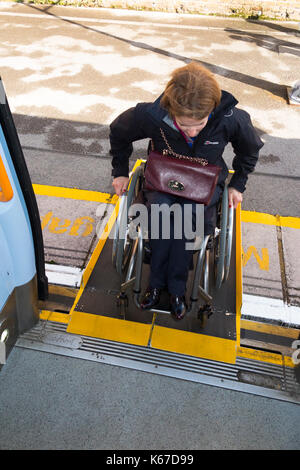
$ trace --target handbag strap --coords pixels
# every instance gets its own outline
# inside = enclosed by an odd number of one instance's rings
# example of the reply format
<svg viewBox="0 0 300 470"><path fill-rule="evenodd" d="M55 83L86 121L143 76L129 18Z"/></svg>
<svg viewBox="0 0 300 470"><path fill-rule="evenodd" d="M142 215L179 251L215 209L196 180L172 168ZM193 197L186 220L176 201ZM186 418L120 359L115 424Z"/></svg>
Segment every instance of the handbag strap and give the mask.
<svg viewBox="0 0 300 470"><path fill-rule="evenodd" d="M160 132L163 139L168 149L164 149L163 151L163 155L170 154L174 157L183 160L187 160L193 162L198 163L203 166L209 165L207 160L203 158L193 157L183 155L175 153L170 146L162 129L160 127ZM152 144L153 146L153 141Z"/></svg>

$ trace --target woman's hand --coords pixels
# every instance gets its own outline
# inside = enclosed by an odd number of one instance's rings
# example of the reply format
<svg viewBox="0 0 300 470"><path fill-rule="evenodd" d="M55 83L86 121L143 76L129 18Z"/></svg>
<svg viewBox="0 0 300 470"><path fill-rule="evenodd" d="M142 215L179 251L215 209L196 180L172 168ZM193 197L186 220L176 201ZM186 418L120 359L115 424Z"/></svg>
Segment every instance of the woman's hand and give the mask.
<svg viewBox="0 0 300 470"><path fill-rule="evenodd" d="M241 203L243 199L242 193L241 193L232 187L229 187L228 190L228 197L229 207L234 207L235 210L240 202Z"/></svg>
<svg viewBox="0 0 300 470"><path fill-rule="evenodd" d="M114 187L115 193L119 196L121 196L126 190L128 185L129 179L129 177L120 176L113 179L112 186Z"/></svg>

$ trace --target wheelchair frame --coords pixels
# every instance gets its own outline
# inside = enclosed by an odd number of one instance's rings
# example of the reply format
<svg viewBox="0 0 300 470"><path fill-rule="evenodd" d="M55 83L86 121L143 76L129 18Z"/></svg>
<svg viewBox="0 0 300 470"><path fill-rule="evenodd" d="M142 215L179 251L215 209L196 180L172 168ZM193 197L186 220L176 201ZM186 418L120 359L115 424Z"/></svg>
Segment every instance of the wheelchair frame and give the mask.
<svg viewBox="0 0 300 470"><path fill-rule="evenodd" d="M198 318L211 314L212 297L211 292L213 288L218 290L226 281L229 274L232 246L234 211L233 207L229 208L228 201L228 188L226 184L218 207L219 229L217 226L214 236L205 236L198 251L188 310L188 314L198 309ZM112 263L121 278L121 290L119 298L126 297L126 291L133 286L133 296L136 307L140 308L140 299L142 279L142 271L144 255L144 240L141 227L137 225L137 239L129 239L129 227L134 217L128 216L129 210L142 188L144 169L142 164L131 174L127 190L120 198L119 212L116 222L112 253ZM156 309L148 310L157 313L169 313L171 311ZM214 271L213 277L210 268L213 260ZM199 307L200 298L206 303Z"/></svg>

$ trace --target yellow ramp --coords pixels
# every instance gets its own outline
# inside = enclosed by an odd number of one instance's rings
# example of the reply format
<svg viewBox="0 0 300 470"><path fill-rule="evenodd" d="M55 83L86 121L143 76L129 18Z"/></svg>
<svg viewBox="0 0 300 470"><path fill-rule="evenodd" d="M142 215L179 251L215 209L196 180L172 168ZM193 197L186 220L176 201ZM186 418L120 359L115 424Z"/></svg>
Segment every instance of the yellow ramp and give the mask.
<svg viewBox="0 0 300 470"><path fill-rule="evenodd" d="M81 335L88 336L120 342L143 346L147 346L150 337L151 329L151 324L146 324L98 315L96 315L74 311L69 324L67 328L67 332Z"/></svg>
<svg viewBox="0 0 300 470"><path fill-rule="evenodd" d="M159 349L206 359L234 364L236 360L236 353L237 345L236 341L226 339L217 337L168 328L160 326L154 326L151 341L151 347Z"/></svg>

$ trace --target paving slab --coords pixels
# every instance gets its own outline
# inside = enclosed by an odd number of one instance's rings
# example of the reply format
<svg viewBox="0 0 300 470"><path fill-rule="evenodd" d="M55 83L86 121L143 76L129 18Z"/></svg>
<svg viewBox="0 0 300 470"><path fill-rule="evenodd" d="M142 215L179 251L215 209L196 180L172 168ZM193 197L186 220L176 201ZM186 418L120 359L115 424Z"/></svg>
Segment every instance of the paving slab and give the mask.
<svg viewBox="0 0 300 470"><path fill-rule="evenodd" d="M260 295L272 298L277 298L282 299L282 287L280 265L278 250L277 233L276 226L272 226L254 223L242 223L242 242L243 264L243 292L247 294Z"/></svg>
<svg viewBox="0 0 300 470"><path fill-rule="evenodd" d="M98 240L98 235L101 235L114 208L114 204L111 203L112 199L110 194L106 193L98 193L91 191L83 191L66 188L34 185L40 215L44 241L45 253L45 260L48 265L59 265L83 269L86 267L95 246Z"/></svg>
<svg viewBox="0 0 300 470"><path fill-rule="evenodd" d="M84 201L75 201L71 199L59 198L50 198L47 196L38 196L38 200L45 243L45 258L47 263L53 263L83 268L85 267L95 244L97 238L96 229L104 228L113 210L113 205L104 203Z"/></svg>
<svg viewBox="0 0 300 470"><path fill-rule="evenodd" d="M284 256L285 266L285 270L288 293L288 299L290 303L296 305L300 305L300 266L299 262L300 256L300 230L295 229L290 227L282 227L282 237Z"/></svg>

